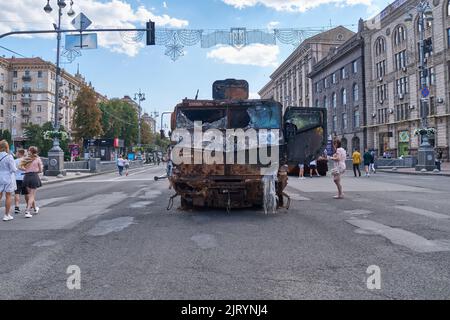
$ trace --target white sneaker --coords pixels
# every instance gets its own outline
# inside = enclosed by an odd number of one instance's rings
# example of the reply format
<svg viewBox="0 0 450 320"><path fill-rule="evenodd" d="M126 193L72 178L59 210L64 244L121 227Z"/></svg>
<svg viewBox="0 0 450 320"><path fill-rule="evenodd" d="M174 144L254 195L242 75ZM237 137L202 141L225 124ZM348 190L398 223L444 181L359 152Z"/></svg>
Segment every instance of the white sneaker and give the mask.
<svg viewBox="0 0 450 320"><path fill-rule="evenodd" d="M36 206L36 208L34 210L35 214L38 214L40 209L40 208Z"/></svg>
<svg viewBox="0 0 450 320"><path fill-rule="evenodd" d="M6 221L10 221L14 219L11 215L4 215L3 221L8 222Z"/></svg>
<svg viewBox="0 0 450 320"><path fill-rule="evenodd" d="M30 212L27 211L25 214L25 218L32 218L33 217Z"/></svg>

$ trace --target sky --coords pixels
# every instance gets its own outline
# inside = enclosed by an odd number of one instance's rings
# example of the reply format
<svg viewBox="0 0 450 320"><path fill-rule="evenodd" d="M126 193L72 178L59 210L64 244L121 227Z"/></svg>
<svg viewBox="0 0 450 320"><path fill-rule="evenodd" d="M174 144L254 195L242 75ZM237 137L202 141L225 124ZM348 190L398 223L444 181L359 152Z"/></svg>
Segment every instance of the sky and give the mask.
<svg viewBox="0 0 450 320"><path fill-rule="evenodd" d="M166 48L162 46L145 46L145 36L141 42L125 41L119 32L98 34L98 48L94 50L83 50L80 57L69 64L64 58L62 67L74 74L78 69L97 91L110 97L132 96L140 90L147 95L142 107L148 113L170 111L185 97L194 98L198 89L200 99L211 99L212 91L211 86L215 80L231 78L244 79L249 82L251 97L258 98L257 93L269 80L272 73L296 48L292 45L269 45L255 44L238 50L232 47L220 46L204 49L200 45L184 47L184 56L173 62L165 53ZM142 28L149 19L156 22L156 29L199 29L208 32L218 29L228 30L235 27L266 30L287 28L304 29L343 25L356 32L359 18L367 19L379 13L390 2L386 0L165 0L73 0L76 14L83 12L93 23L90 28ZM50 15L42 11L47 0L0 0L0 35L9 31L42 30L51 29L57 17L55 0L49 0L54 10ZM56 39L54 35L9 37L0 39L0 45L27 57L39 57L52 62L56 62ZM73 28L70 23L72 19L65 14L62 18L63 24L68 30ZM14 54L0 48L0 54L9 57ZM69 5L63 11L68 13Z"/></svg>

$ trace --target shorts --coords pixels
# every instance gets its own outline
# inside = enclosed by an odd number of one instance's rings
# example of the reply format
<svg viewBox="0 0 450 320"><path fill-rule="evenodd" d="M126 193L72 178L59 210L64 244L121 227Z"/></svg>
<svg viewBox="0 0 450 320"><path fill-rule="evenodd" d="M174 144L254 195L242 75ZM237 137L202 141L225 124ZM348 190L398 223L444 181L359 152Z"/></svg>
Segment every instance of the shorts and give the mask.
<svg viewBox="0 0 450 320"><path fill-rule="evenodd" d="M315 165L310 165L310 169L312 170L316 170L317 168L317 166Z"/></svg>
<svg viewBox="0 0 450 320"><path fill-rule="evenodd" d="M17 188L15 191L15 194L18 195L27 195L28 193L26 189L26 188L23 187L23 180L16 180L16 184Z"/></svg>
<svg viewBox="0 0 450 320"><path fill-rule="evenodd" d="M34 173L26 173L23 182L23 188L36 189L42 186L42 184L38 173L32 172Z"/></svg>
<svg viewBox="0 0 450 320"><path fill-rule="evenodd" d="M305 165L304 164L300 164L298 165L300 169L304 169Z"/></svg>

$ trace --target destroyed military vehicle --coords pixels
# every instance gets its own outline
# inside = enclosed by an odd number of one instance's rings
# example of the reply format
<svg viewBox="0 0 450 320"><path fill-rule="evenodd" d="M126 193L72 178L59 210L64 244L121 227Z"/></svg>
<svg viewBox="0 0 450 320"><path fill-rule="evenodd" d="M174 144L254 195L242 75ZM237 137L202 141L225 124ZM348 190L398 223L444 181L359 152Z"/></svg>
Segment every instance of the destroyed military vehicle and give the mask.
<svg viewBox="0 0 450 320"><path fill-rule="evenodd" d="M290 199L284 191L288 182L288 165L297 165L313 159L325 149L327 140L326 123L326 109L312 108L290 107L284 110L281 104L273 100L249 99L248 83L243 80L229 79L213 83L213 100L197 100L185 99L175 107L171 120L173 148L171 154L173 165L169 179L176 193L173 198L180 195L182 209L200 208L204 207L233 209L238 208L263 207L266 212L275 212L276 208L289 207Z"/></svg>

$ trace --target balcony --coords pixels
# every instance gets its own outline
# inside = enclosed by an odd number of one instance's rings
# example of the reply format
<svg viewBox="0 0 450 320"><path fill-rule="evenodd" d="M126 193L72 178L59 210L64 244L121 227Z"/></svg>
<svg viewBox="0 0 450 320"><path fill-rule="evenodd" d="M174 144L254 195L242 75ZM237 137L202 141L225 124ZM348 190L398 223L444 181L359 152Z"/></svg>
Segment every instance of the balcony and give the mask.
<svg viewBox="0 0 450 320"><path fill-rule="evenodd" d="M26 82L30 82L32 79L30 75L25 75L22 77L22 81Z"/></svg>
<svg viewBox="0 0 450 320"><path fill-rule="evenodd" d="M27 121L22 121L21 124L22 128L23 128L27 127L30 123Z"/></svg>
<svg viewBox="0 0 450 320"><path fill-rule="evenodd" d="M32 91L31 87L23 87L22 89L22 93L26 94L27 93L31 93Z"/></svg>
<svg viewBox="0 0 450 320"><path fill-rule="evenodd" d="M31 115L31 110L27 109L29 110L24 109L26 110L22 110L21 113L23 117L30 117Z"/></svg>
<svg viewBox="0 0 450 320"><path fill-rule="evenodd" d="M27 105L31 104L31 97L23 97L22 96L21 101L23 105Z"/></svg>

